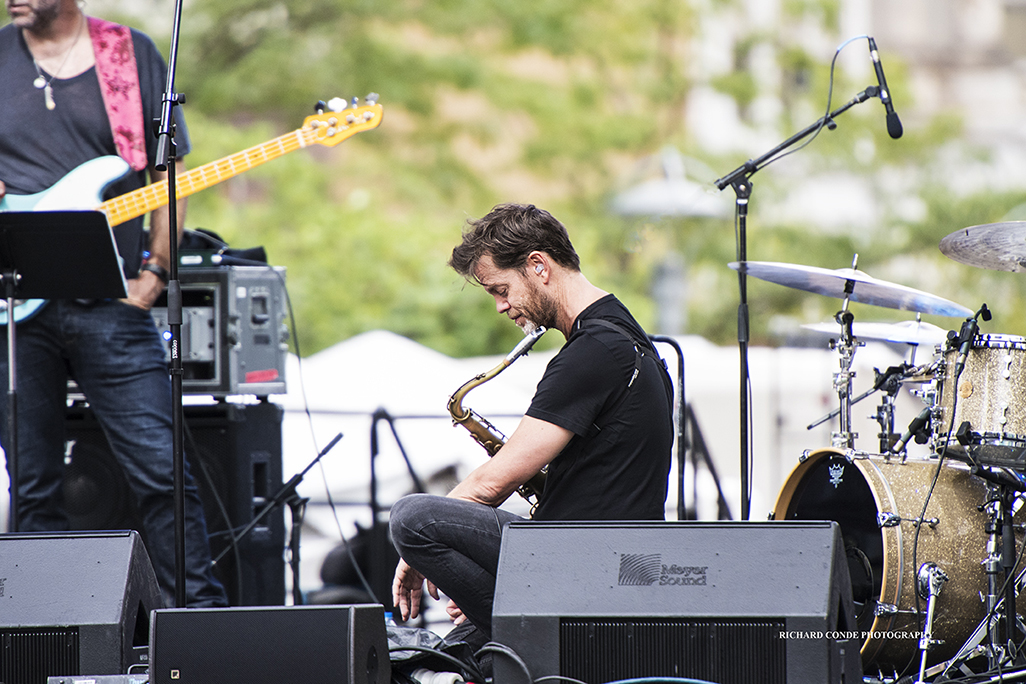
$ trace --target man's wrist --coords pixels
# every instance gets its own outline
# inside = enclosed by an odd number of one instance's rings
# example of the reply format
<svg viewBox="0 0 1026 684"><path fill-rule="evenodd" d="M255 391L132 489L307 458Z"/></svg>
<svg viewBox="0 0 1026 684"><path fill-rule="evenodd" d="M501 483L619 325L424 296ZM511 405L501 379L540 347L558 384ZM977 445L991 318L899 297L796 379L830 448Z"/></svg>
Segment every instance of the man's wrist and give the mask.
<svg viewBox="0 0 1026 684"><path fill-rule="evenodd" d="M170 277L169 271L162 266L154 262L144 262L140 268L140 273L146 271L154 274L166 285L168 284Z"/></svg>

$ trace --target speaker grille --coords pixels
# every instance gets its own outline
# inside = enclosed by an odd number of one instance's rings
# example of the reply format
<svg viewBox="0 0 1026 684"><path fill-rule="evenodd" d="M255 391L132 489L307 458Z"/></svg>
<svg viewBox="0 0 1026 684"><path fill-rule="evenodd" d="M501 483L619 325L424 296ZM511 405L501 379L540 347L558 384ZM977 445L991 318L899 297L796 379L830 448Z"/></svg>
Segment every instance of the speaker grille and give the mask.
<svg viewBox="0 0 1026 684"><path fill-rule="evenodd" d="M755 681L767 684L786 684L786 642L778 636L785 628L784 620L661 619L579 618L563 618L559 623L560 675L591 682L647 677L671 677L705 679L722 684L745 684Z"/></svg>
<svg viewBox="0 0 1026 684"><path fill-rule="evenodd" d="M0 628L0 682L7 684L46 684L47 676L79 675L79 633L77 627L59 628L44 627L40 628Z"/></svg>

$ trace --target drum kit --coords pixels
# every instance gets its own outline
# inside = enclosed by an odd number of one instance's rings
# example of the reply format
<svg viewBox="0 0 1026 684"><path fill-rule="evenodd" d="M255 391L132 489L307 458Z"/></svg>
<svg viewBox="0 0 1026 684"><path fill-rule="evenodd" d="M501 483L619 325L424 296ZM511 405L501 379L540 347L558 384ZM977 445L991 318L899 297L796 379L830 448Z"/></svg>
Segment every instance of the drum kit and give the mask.
<svg viewBox="0 0 1026 684"><path fill-rule="evenodd" d="M866 682L947 681L962 677L1026 677L1026 625L1015 609L1016 596L1026 584L1023 501L1026 483L1026 337L980 333L978 319L991 320L986 305L976 312L928 293L874 278L857 269L857 256L851 268L833 270L780 263L738 261L730 267L766 281L843 300L834 323L805 327L838 335L830 341L841 366L832 381L840 406L808 428L838 416L839 429L831 434L831 447L805 451L779 494L771 517L777 520L835 520L845 542L857 624L848 628L859 633ZM1026 271L1026 221L975 226L947 235L940 244L941 252L959 263L992 270ZM852 398L852 363L857 349L869 340L908 344L912 358L877 375L872 390ZM856 449L851 423L851 405L879 390L884 395L876 417L881 427L879 449L872 453ZM917 313L915 321L894 324L856 322L848 309L851 301ZM894 433L894 396L907 384L926 406L900 437ZM921 314L965 318L960 330L949 332L919 320ZM910 456L905 448L910 440L928 445L929 456ZM919 346L937 350L927 363L915 366L914 354Z"/></svg>

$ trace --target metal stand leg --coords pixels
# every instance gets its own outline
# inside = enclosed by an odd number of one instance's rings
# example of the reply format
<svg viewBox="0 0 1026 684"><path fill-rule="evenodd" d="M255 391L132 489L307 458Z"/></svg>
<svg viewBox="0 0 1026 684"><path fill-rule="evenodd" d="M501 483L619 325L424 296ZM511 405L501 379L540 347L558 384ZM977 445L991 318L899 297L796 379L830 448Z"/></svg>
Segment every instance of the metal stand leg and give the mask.
<svg viewBox="0 0 1026 684"><path fill-rule="evenodd" d="M932 624L935 612L936 599L940 592L944 582L948 581L948 576L935 563L929 562L921 566L917 575L918 592L921 597L927 600L927 612L923 634L919 641L919 648L921 652L920 674L916 684L923 684L924 680L928 653L938 642L932 638Z"/></svg>
<svg viewBox="0 0 1026 684"><path fill-rule="evenodd" d="M13 533L19 531L18 511L19 507L18 485L19 481L18 468L17 408L16 336L15 298L18 276L15 271L6 271L0 274L0 279L4 286L7 308L8 377L8 396L6 421L7 441L7 451L6 456L10 481L10 516L8 522L8 531Z"/></svg>
<svg viewBox="0 0 1026 684"><path fill-rule="evenodd" d="M290 509L291 525L289 552L289 561L292 577L293 605L302 605L304 602L300 584L300 542L301 530L306 508L310 499L294 495L286 501Z"/></svg>

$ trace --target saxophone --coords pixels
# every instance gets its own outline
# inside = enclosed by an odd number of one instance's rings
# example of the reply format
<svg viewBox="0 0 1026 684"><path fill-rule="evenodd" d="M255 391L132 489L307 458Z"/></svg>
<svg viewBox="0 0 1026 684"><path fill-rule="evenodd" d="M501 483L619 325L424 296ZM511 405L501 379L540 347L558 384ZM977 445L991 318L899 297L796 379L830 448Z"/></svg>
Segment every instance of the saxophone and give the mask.
<svg viewBox="0 0 1026 684"><path fill-rule="evenodd" d="M490 457L495 455L505 443L506 437L487 420L471 409L462 407L463 398L470 390L492 379L504 370L518 358L528 352L534 344L546 331L546 327L539 327L527 335L498 365L486 372L478 375L465 383L454 392L448 403L448 409L455 424L461 425L469 431L471 435L486 451ZM536 505L545 485L545 474L543 471L536 474L529 480L518 488L518 493L531 503Z"/></svg>

